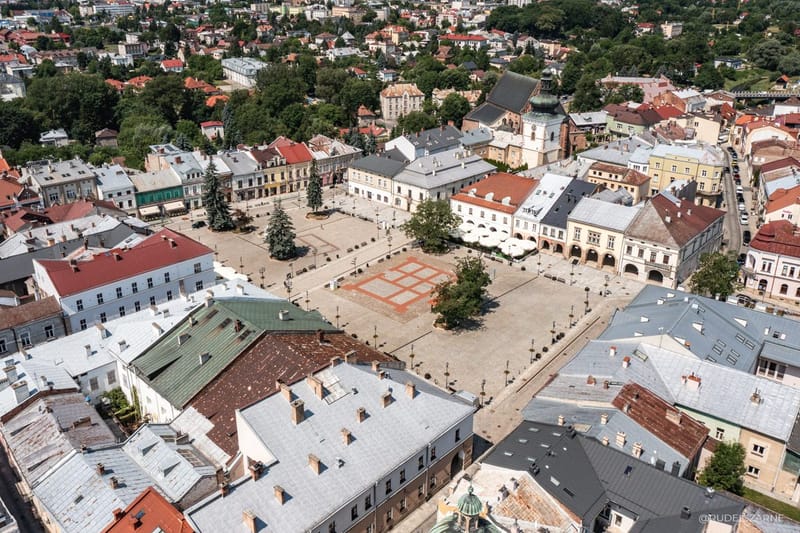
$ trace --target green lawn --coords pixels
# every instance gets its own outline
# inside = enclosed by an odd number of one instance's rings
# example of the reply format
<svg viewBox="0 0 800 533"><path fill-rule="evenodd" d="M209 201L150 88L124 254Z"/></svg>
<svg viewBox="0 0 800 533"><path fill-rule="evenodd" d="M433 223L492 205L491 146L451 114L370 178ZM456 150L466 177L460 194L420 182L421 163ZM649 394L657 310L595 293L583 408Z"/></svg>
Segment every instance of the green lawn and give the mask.
<svg viewBox="0 0 800 533"><path fill-rule="evenodd" d="M768 509L783 515L793 520L800 522L800 509L789 504L775 499L745 487L743 497L750 501Z"/></svg>

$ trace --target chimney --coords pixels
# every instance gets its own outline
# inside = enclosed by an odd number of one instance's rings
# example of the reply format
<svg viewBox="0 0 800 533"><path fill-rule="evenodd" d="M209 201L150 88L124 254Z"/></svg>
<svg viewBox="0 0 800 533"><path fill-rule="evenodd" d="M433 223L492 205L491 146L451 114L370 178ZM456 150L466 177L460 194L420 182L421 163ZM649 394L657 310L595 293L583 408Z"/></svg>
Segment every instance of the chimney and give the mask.
<svg viewBox="0 0 800 533"><path fill-rule="evenodd" d="M609 389L610 384L609 380L604 380L603 383L603 389Z"/></svg>
<svg viewBox="0 0 800 533"><path fill-rule="evenodd" d="M264 465L259 460L250 464L249 467L250 474L253 481L258 481L263 471Z"/></svg>
<svg viewBox="0 0 800 533"><path fill-rule="evenodd" d="M316 332L317 340L319 344L323 344L325 341L324 335L324 331L320 329L319 328Z"/></svg>
<svg viewBox="0 0 800 533"><path fill-rule="evenodd" d="M564 426L565 422L565 417L562 415L558 415L558 426Z"/></svg>
<svg viewBox="0 0 800 533"><path fill-rule="evenodd" d="M381 404L383 408L387 407L391 404L393 400L392 393L389 391L385 392L381 395Z"/></svg>
<svg viewBox="0 0 800 533"><path fill-rule="evenodd" d="M640 458L643 452L642 444L640 442L636 442L633 446L632 453L635 458Z"/></svg>
<svg viewBox="0 0 800 533"><path fill-rule="evenodd" d="M219 484L219 490L220 494L223 498L228 495L229 491L229 485L227 482L223 482Z"/></svg>
<svg viewBox="0 0 800 533"><path fill-rule="evenodd" d="M363 422L366 418L366 411L364 407L359 407L357 410L356 414L357 422L359 423Z"/></svg>
<svg viewBox="0 0 800 533"><path fill-rule="evenodd" d="M178 337L177 341L179 346L183 345L184 344L190 339L190 335L187 333L183 333L178 336Z"/></svg>
<svg viewBox="0 0 800 533"><path fill-rule="evenodd" d="M292 421L295 426L303 422L305 414L304 403L302 399L297 399L292 401L290 405L292 410L291 415Z"/></svg>
<svg viewBox="0 0 800 533"><path fill-rule="evenodd" d="M50 236L47 240L48 246L51 247L55 245L55 238L51 237Z"/></svg>
<svg viewBox="0 0 800 533"><path fill-rule="evenodd" d="M213 294L207 294L205 298L204 304L207 309L213 305Z"/></svg>
<svg viewBox="0 0 800 533"><path fill-rule="evenodd" d="M372 371L376 373L379 371L379 365L380 365L378 361L372 361L371 367L372 365Z"/></svg>
<svg viewBox="0 0 800 533"><path fill-rule="evenodd" d="M616 445L623 448L626 442L626 433L624 432L618 431L616 435L615 441Z"/></svg>
<svg viewBox="0 0 800 533"><path fill-rule="evenodd" d="M684 383L686 385L693 390L699 390L701 383L701 378L692 373L688 376L686 376Z"/></svg>
<svg viewBox="0 0 800 533"><path fill-rule="evenodd" d="M351 432L347 429L342 427L341 432L342 437L344 445L349 445L352 441L352 436Z"/></svg>
<svg viewBox="0 0 800 533"><path fill-rule="evenodd" d="M665 223L670 224L671 222L671 217L668 215L664 217Z"/></svg>
<svg viewBox="0 0 800 533"><path fill-rule="evenodd" d="M120 353L124 351L128 348L128 345L125 339L122 340L118 342L119 351Z"/></svg>
<svg viewBox="0 0 800 533"><path fill-rule="evenodd" d="M625 356L623 359L623 365L622 363L623 368L628 368L630 365L631 360L629 356Z"/></svg>
<svg viewBox="0 0 800 533"><path fill-rule="evenodd" d="M3 370L9 383L13 383L17 380L18 376L17 370L16 366L12 365L7 365Z"/></svg>
<svg viewBox="0 0 800 533"><path fill-rule="evenodd" d="M111 489L117 489L119 486L119 481L117 477L115 476L111 476L109 480L109 484Z"/></svg>
<svg viewBox="0 0 800 533"><path fill-rule="evenodd" d="M750 398L751 403L755 404L757 405L761 403L762 399L760 395L760 392L757 388L753 393Z"/></svg>
<svg viewBox="0 0 800 533"><path fill-rule="evenodd" d="M238 333L239 332L243 329L244 326L240 319L236 319L234 323L234 331Z"/></svg>
<svg viewBox="0 0 800 533"><path fill-rule="evenodd" d="M116 251L114 251L113 254L114 260L117 261L121 261L122 259L122 257L120 253Z"/></svg>
<svg viewBox="0 0 800 533"><path fill-rule="evenodd" d="M601 426L602 425L606 425L608 422L608 414L606 413L602 413L600 419Z"/></svg>
<svg viewBox="0 0 800 533"><path fill-rule="evenodd" d="M680 471L680 466L681 468L680 462L676 460L672 465L670 474L678 478Z"/></svg>
<svg viewBox="0 0 800 533"><path fill-rule="evenodd" d="M276 386L279 390L281 394L287 401L291 402L293 398L291 390L282 380L278 379L276 382Z"/></svg>
<svg viewBox="0 0 800 533"><path fill-rule="evenodd" d="M256 524L257 519L255 514L250 510L244 510L242 514L242 518L243 522L247 529L251 533L257 533L257 522Z"/></svg>
<svg viewBox="0 0 800 533"><path fill-rule="evenodd" d="M677 425L681 425L682 421L682 415L680 411L674 410L668 408L666 412L666 419L671 422Z"/></svg>
<svg viewBox="0 0 800 533"><path fill-rule="evenodd" d="M155 304L151 304L149 307L150 312L152 316L157 316L158 314L158 309L156 305Z"/></svg>
<svg viewBox="0 0 800 533"><path fill-rule="evenodd" d="M87 358L91 357L92 353L92 350L91 345L88 344L84 346L85 354Z"/></svg>
<svg viewBox="0 0 800 533"><path fill-rule="evenodd" d="M354 350L350 350L352 351L347 352L344 357L344 361L347 363L356 363L357 361L356 351Z"/></svg>
<svg viewBox="0 0 800 533"><path fill-rule="evenodd" d="M414 384L410 381L409 381L405 383L406 394L407 394L409 398L413 399L416 395L416 388Z"/></svg>
<svg viewBox="0 0 800 533"><path fill-rule="evenodd" d="M284 309L279 311L279 315L278 317L280 321L285 321L289 320L289 311L288 309Z"/></svg>
<svg viewBox="0 0 800 533"><path fill-rule="evenodd" d="M236 293L241 296L245 294L244 287L243 285L237 284L236 287Z"/></svg>
<svg viewBox="0 0 800 533"><path fill-rule="evenodd" d="M273 488L274 492L274 495L277 501L282 505L285 503L286 499L286 494L284 490L281 486L277 485L276 484Z"/></svg>
<svg viewBox="0 0 800 533"><path fill-rule="evenodd" d="M609 440L608 436L603 436L601 441L604 446L608 446L609 444Z"/></svg>
<svg viewBox="0 0 800 533"><path fill-rule="evenodd" d="M160 336L162 333L163 335L163 329L158 323L154 322L153 321L152 326L154 331L157 336Z"/></svg>
<svg viewBox="0 0 800 533"><path fill-rule="evenodd" d="M322 399L324 396L324 391L322 382L317 378L311 375L307 375L306 382L312 390L317 398Z"/></svg>
<svg viewBox="0 0 800 533"><path fill-rule="evenodd" d="M96 470L97 474L102 476L103 475L105 474L105 468L103 463L97 463L96 466Z"/></svg>
<svg viewBox="0 0 800 533"><path fill-rule="evenodd" d="M210 359L212 355L208 352L204 352L200 354L199 354L198 358L199 360L199 364L202 365L206 364Z"/></svg>
<svg viewBox="0 0 800 533"><path fill-rule="evenodd" d="M319 458L312 454L308 454L308 463L311 468L315 474L319 475L321 470L321 464Z"/></svg>
<svg viewBox="0 0 800 533"><path fill-rule="evenodd" d="M680 515L682 520L688 520L691 516L691 512L689 507L685 506L681 508L681 513Z"/></svg>
<svg viewBox="0 0 800 533"><path fill-rule="evenodd" d="M113 510L112 514L114 518L115 522L121 519L124 515L124 511L120 508L117 508Z"/></svg>
<svg viewBox="0 0 800 533"><path fill-rule="evenodd" d="M609 355L610 357L614 357L616 355L617 347L615 346L611 346L609 349Z"/></svg>
<svg viewBox="0 0 800 533"><path fill-rule="evenodd" d="M339 357L337 356L330 359L330 366L333 367L339 365L342 361L343 360Z"/></svg>
<svg viewBox="0 0 800 533"><path fill-rule="evenodd" d="M168 239L170 247L171 248L176 248L177 246L177 244L174 239L170 238Z"/></svg>
<svg viewBox="0 0 800 533"><path fill-rule="evenodd" d="M587 385L588 385L592 386L596 384L596 380L592 375L588 375L590 376L587 376Z"/></svg>
<svg viewBox="0 0 800 533"><path fill-rule="evenodd" d="M378 379L381 380L385 379L386 375L386 372L382 370L379 370L377 374Z"/></svg>

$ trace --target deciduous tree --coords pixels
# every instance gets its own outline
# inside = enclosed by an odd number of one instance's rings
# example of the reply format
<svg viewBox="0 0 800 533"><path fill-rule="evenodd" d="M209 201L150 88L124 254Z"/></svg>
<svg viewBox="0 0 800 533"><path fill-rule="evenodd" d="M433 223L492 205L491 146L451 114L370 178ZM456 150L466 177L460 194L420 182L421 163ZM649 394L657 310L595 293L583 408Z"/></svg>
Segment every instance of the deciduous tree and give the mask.
<svg viewBox="0 0 800 533"><path fill-rule="evenodd" d="M699 294L715 296L725 299L733 292L737 284L739 267L733 253L725 254L718 252L703 254L700 259L699 267L691 277L690 286L692 291Z"/></svg>
<svg viewBox="0 0 800 533"><path fill-rule="evenodd" d="M438 314L435 322L448 329L461 327L469 320L479 314L486 294L486 288L492 282L481 259L474 257L458 258L455 272L456 279L443 282L436 287L433 296L432 311Z"/></svg>
<svg viewBox="0 0 800 533"><path fill-rule="evenodd" d="M710 487L716 490L725 490L739 495L743 494L743 486L742 477L745 472L745 450L739 442L720 442L717 446L714 454L708 461L705 467L698 477L698 482L702 485Z"/></svg>
<svg viewBox="0 0 800 533"><path fill-rule="evenodd" d="M462 220L451 211L449 202L442 200L435 200L429 199L420 203L411 218L400 227L409 238L416 239L426 253L441 253L447 250L447 239L451 231L455 229Z"/></svg>

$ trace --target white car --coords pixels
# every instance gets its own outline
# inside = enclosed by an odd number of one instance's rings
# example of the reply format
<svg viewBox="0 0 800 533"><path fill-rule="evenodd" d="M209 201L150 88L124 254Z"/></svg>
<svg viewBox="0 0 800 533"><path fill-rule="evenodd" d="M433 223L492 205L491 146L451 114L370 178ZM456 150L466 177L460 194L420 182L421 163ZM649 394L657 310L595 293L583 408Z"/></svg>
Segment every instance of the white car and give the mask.
<svg viewBox="0 0 800 533"><path fill-rule="evenodd" d="M743 225L747 225L749 222L749 217L747 213L746 212L742 212L740 215L740 223Z"/></svg>
<svg viewBox="0 0 800 533"><path fill-rule="evenodd" d="M743 194L743 187L741 185L737 185L736 188L736 193L739 194Z"/></svg>
<svg viewBox="0 0 800 533"><path fill-rule="evenodd" d="M746 211L746 207L744 203L742 202L741 201L738 205L738 209L740 213L742 213L746 215L746 213L743 213Z"/></svg>

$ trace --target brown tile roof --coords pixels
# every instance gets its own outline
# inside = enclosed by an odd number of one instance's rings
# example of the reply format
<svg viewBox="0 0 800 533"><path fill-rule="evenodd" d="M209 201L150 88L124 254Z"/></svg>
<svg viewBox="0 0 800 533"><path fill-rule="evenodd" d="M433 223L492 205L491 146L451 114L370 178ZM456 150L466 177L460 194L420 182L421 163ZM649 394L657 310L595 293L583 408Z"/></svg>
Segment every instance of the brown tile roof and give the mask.
<svg viewBox="0 0 800 533"><path fill-rule="evenodd" d="M399 83L388 87L381 91L380 96L386 98L397 97L401 97L405 94L412 96L424 96L424 94L421 90L417 88L416 84L410 83Z"/></svg>
<svg viewBox="0 0 800 533"><path fill-rule="evenodd" d="M104 528L102 533L134 533L140 531L159 531L165 533L192 533L193 531L183 514L169 502L155 489L151 486L144 490L125 510L120 509L114 510L113 521Z"/></svg>
<svg viewBox="0 0 800 533"><path fill-rule="evenodd" d="M762 174L778 169L789 167L796 167L800 168L800 161L799 161L793 157L786 157L766 163L760 166L760 170L761 174Z"/></svg>
<svg viewBox="0 0 800 533"><path fill-rule="evenodd" d="M692 459L699 453L708 435L708 430L703 424L684 414L649 390L635 383L625 384L611 403L645 429L687 458Z"/></svg>
<svg viewBox="0 0 800 533"><path fill-rule="evenodd" d="M800 233L794 225L787 220L779 220L765 224L761 227L753 238L750 244L751 248L766 252L794 257L800 257Z"/></svg>
<svg viewBox="0 0 800 533"><path fill-rule="evenodd" d="M354 350L357 361L368 362L374 361L387 362L394 361L392 357L376 351L343 333L326 333L322 344L318 341L317 332L303 333L274 333L265 335L246 352L240 355L228 368L191 400L190 404L215 425L207 435L214 443L232 457L238 449L238 442L236 433L235 410L274 394L278 390L275 382L279 379L287 384L291 384L330 365L334 357L342 358Z"/></svg>
<svg viewBox="0 0 800 533"><path fill-rule="evenodd" d="M453 196L454 200L486 207L501 212L514 213L518 207L538 185L539 181L525 177L502 172L497 172L470 186L463 188L460 192ZM502 200L506 197L510 198L508 204L503 204ZM492 199L486 199L486 194L494 193ZM469 193L474 190L474 194Z"/></svg>
<svg viewBox="0 0 800 533"><path fill-rule="evenodd" d="M675 203L660 193L654 197L642 208L629 226L628 235L632 238L637 238L663 244L675 248L680 248L711 225L717 220L725 215L724 211L706 206L695 205L686 201Z"/></svg>
<svg viewBox="0 0 800 533"><path fill-rule="evenodd" d="M4 307L0 306L0 330L22 325L32 321L55 315L61 316L61 308L56 298L51 296L46 298L18 306L12 307Z"/></svg>
<svg viewBox="0 0 800 533"><path fill-rule="evenodd" d="M800 204L800 185L787 189L779 189L773 192L765 206L765 212L770 213L774 212L795 204Z"/></svg>
<svg viewBox="0 0 800 533"><path fill-rule="evenodd" d="M589 168L589 170L596 170L612 174L615 176L607 178L618 182L636 186L642 185L650 179L647 175L633 169L617 165L600 162L594 162ZM602 179L607 179L606 177L587 175L587 178Z"/></svg>

